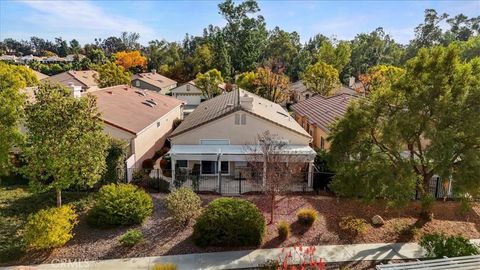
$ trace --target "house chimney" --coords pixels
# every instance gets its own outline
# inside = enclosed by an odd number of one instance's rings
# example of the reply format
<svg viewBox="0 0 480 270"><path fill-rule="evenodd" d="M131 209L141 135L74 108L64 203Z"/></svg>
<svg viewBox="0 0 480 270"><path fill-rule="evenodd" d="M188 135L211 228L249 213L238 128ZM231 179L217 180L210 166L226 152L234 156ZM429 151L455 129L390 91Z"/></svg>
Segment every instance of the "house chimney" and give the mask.
<svg viewBox="0 0 480 270"><path fill-rule="evenodd" d="M151 72L151 73L156 74L156 69L152 69Z"/></svg>
<svg viewBox="0 0 480 270"><path fill-rule="evenodd" d="M73 83L69 83L69 87L72 91L73 95L75 98L79 98L81 97L82 87L80 86L74 85Z"/></svg>
<svg viewBox="0 0 480 270"><path fill-rule="evenodd" d="M349 79L349 88L354 89L355 85L355 81L356 81L354 76L350 76Z"/></svg>
<svg viewBox="0 0 480 270"><path fill-rule="evenodd" d="M242 107L247 110L252 110L253 108L253 97L248 95L246 92L243 96L240 96L240 103L241 107Z"/></svg>

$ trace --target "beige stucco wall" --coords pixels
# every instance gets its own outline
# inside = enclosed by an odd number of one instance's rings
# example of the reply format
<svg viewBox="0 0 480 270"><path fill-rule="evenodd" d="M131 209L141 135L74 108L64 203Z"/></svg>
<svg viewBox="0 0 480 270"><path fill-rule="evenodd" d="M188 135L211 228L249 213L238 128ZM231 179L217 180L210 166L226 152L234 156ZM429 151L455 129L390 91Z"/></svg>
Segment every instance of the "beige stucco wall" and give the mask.
<svg viewBox="0 0 480 270"><path fill-rule="evenodd" d="M155 152L163 147L165 141L172 130L174 120L182 117L182 109L180 105L167 114L157 120L136 135L107 124L105 124L104 131L108 134L115 138L124 140L130 143L131 151L135 156L135 167L140 168L143 161L148 158L152 158ZM160 122L159 126L156 125Z"/></svg>
<svg viewBox="0 0 480 270"><path fill-rule="evenodd" d="M269 130L271 134L276 134L281 138L289 140L289 144L308 145L311 139L302 135L266 120L242 111L238 111L222 118L206 124L172 138L172 144L199 144L201 139L229 139L231 145L239 145L256 143L257 135ZM235 125L235 114L247 114L246 125Z"/></svg>
<svg viewBox="0 0 480 270"><path fill-rule="evenodd" d="M308 123L308 119L298 114L294 114L294 119L312 136L313 140L311 143L311 146L316 149L321 149L321 140L323 136L324 142L324 149L327 150L330 148L330 142L327 141L328 133L322 129L314 125Z"/></svg>

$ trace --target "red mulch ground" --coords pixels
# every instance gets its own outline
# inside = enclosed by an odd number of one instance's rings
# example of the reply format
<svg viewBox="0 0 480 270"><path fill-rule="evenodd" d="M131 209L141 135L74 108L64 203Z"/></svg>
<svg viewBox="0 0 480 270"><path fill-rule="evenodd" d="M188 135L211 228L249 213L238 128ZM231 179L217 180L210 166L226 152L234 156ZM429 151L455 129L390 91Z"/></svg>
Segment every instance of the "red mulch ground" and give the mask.
<svg viewBox="0 0 480 270"><path fill-rule="evenodd" d="M298 245L315 245L361 243L400 242L415 241L422 233L441 232L448 234L459 234L471 238L480 238L480 206L476 205L472 211L466 215L460 215L458 202L438 202L433 210L435 219L430 222L424 222L419 217L420 207L418 203L411 203L408 207L400 209L387 208L386 203L380 201L368 206L355 200L345 199L338 200L332 197L305 195L278 198L274 225L269 223L263 246L257 247L245 247L237 249L271 248ZM128 257L137 257L234 250L223 248L209 248L203 249L195 246L191 240L192 227L182 228L174 226L163 206L164 194L152 194L155 206L154 213L143 225L136 227L144 233L145 242L132 248L126 248L121 246L118 241L119 236L130 228L123 228L103 230L88 227L83 216L75 229L75 236L66 246L47 252L30 252L14 264L27 264L46 263L61 259L80 260L92 260ZM353 239L341 231L338 224L342 217L350 215L366 219L368 223L373 215L380 214L387 221L383 227L370 227L365 238ZM296 223L296 212L303 207L314 207L319 213L319 219L308 230ZM292 227L292 236L287 240L282 242L277 236L276 222L284 220L290 223ZM265 197L254 195L243 197L255 203L265 214L267 222L269 221L269 203ZM369 262L350 264L350 269L368 269ZM219 196L201 195L205 204Z"/></svg>

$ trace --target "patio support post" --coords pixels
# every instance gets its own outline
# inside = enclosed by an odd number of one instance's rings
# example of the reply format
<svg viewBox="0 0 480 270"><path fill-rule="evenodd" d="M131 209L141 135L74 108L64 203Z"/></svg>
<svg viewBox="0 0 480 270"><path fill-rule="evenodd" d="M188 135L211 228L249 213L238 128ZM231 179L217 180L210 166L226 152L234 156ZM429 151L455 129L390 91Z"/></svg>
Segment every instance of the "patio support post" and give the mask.
<svg viewBox="0 0 480 270"><path fill-rule="evenodd" d="M262 181L262 185L264 188L266 184L267 170L267 159L265 154L264 157L263 166Z"/></svg>
<svg viewBox="0 0 480 270"><path fill-rule="evenodd" d="M174 183L175 177L175 171L176 161L173 154L172 156L171 154L171 171L172 169L171 178L170 187L172 187Z"/></svg>
<svg viewBox="0 0 480 270"><path fill-rule="evenodd" d="M312 183L313 171L313 161L311 161L310 163L309 161L308 168L308 174L307 183L308 187L312 187Z"/></svg>

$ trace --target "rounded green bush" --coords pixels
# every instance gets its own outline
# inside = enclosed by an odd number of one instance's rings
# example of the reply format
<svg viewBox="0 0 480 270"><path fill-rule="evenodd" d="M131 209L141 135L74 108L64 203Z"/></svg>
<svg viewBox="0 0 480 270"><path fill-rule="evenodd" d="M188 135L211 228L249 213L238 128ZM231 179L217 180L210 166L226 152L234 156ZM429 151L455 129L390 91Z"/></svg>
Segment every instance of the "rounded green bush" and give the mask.
<svg viewBox="0 0 480 270"><path fill-rule="evenodd" d="M72 231L74 227L78 222L78 217L72 207L68 205L65 205L61 207L42 210L30 215L26 224L25 227L24 239L29 246L35 249L48 249L62 246L68 242L73 236Z"/></svg>
<svg viewBox="0 0 480 270"><path fill-rule="evenodd" d="M257 245L261 244L265 233L265 220L263 215L257 207L252 203L245 200L230 198L219 198L209 203L197 220L194 226L193 238L195 243L199 246L238 246Z"/></svg>
<svg viewBox="0 0 480 270"><path fill-rule="evenodd" d="M309 226L313 225L313 224L318 217L318 213L315 209L311 208L303 208L305 209L301 209L297 214L297 218L299 223L304 225Z"/></svg>
<svg viewBox="0 0 480 270"><path fill-rule="evenodd" d="M143 241L144 239L143 233L140 231L136 229L130 229L124 234L120 237L119 242L124 246L128 246L130 247L135 245Z"/></svg>
<svg viewBox="0 0 480 270"><path fill-rule="evenodd" d="M202 202L199 196L190 189L183 187L176 190L168 195L165 200L167 209L169 213L177 223L183 225L187 225L193 219L201 212L201 204Z"/></svg>
<svg viewBox="0 0 480 270"><path fill-rule="evenodd" d="M151 197L143 190L134 185L128 184L110 184L102 187L97 194L93 208L90 211L88 219L89 224L100 227L110 227L124 225L141 224L146 218L152 214L153 208L153 203Z"/></svg>

